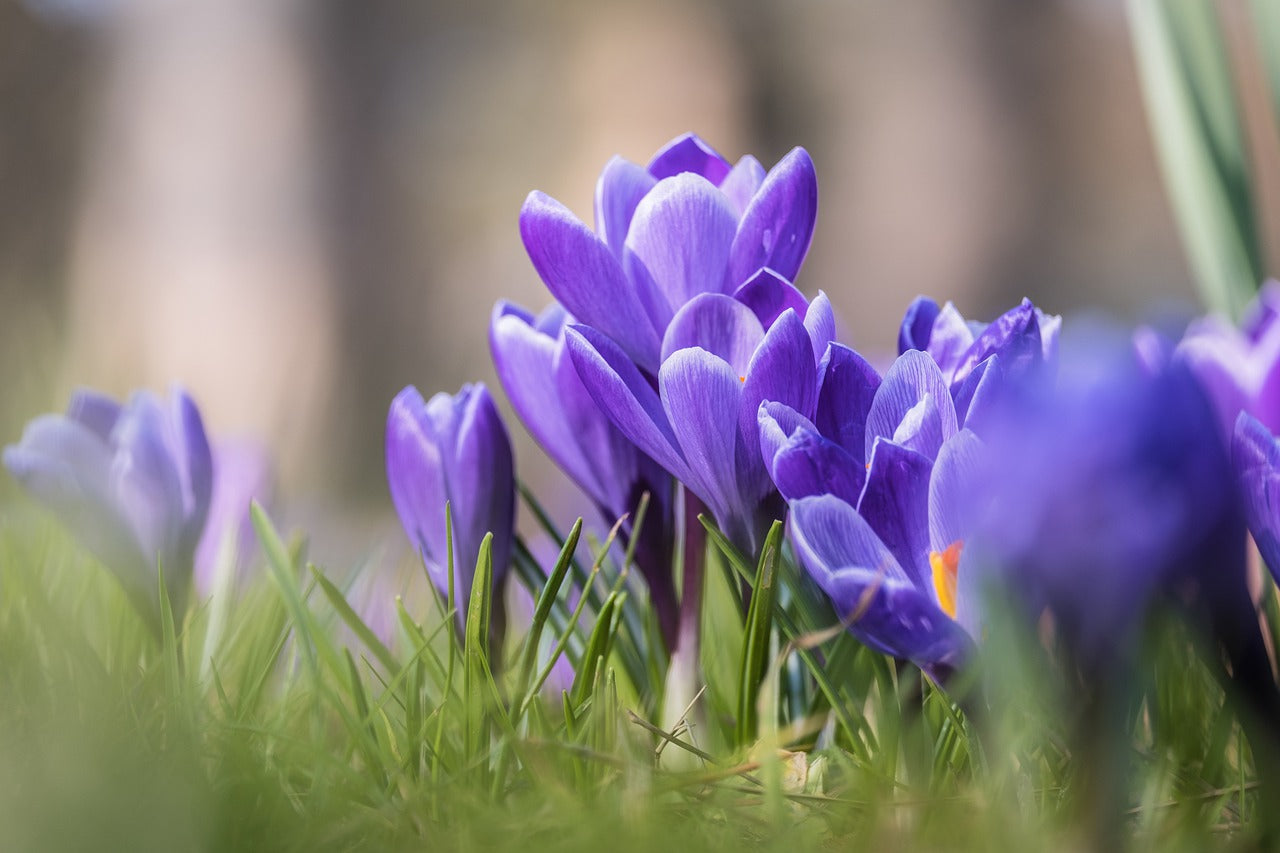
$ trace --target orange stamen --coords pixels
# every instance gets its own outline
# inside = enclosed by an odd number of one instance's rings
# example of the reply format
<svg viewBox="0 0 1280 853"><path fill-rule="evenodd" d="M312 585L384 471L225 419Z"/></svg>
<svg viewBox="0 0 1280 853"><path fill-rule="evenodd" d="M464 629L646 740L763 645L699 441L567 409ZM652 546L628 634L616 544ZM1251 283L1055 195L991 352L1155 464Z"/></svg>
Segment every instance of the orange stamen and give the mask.
<svg viewBox="0 0 1280 853"><path fill-rule="evenodd" d="M932 571L932 577L940 608L954 619L956 615L958 568L963 542L958 540L950 545L942 552L932 551L928 557Z"/></svg>

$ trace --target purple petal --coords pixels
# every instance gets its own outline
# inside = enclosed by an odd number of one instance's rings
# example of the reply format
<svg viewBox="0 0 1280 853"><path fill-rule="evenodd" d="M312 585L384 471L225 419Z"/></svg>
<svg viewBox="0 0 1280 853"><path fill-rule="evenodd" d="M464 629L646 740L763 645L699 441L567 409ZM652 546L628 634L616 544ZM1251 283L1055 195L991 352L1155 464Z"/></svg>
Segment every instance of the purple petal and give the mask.
<svg viewBox="0 0 1280 853"><path fill-rule="evenodd" d="M183 491L183 505L185 509L184 538L185 547L194 549L204 529L212 498L214 474L212 452L201 416L193 400L182 389L176 389L169 400L170 416L174 429L172 453Z"/></svg>
<svg viewBox="0 0 1280 853"><path fill-rule="evenodd" d="M67 410L67 416L85 426L101 438L104 442L108 441L121 412L121 405L110 397L89 389L77 389L73 394Z"/></svg>
<svg viewBox="0 0 1280 853"><path fill-rule="evenodd" d="M836 341L836 325L834 311L829 299L824 292L820 291L804 313L804 324L809 334L815 358L821 362L830 344Z"/></svg>
<svg viewBox="0 0 1280 853"><path fill-rule="evenodd" d="M424 400L415 387L409 385L395 397L389 411L386 436L386 459L388 486L403 527L414 546L423 555L428 573L437 589L446 590L448 586L445 526L445 505L448 500L442 451Z"/></svg>
<svg viewBox="0 0 1280 853"><path fill-rule="evenodd" d="M940 434L943 441L956 433L958 426L953 402L939 366L929 355L917 350L910 350L897 358L886 374L873 399L866 422L865 451L869 459L876 437L892 438L907 414L929 394L937 408Z"/></svg>
<svg viewBox="0 0 1280 853"><path fill-rule="evenodd" d="M735 290L732 297L747 306L753 311L763 327L767 328L788 308L794 309L798 315L803 316L808 309L807 300L791 283L771 269L763 268Z"/></svg>
<svg viewBox="0 0 1280 853"><path fill-rule="evenodd" d="M855 459L842 448L811 429L799 428L782 444L772 458L771 473L774 482L782 496L789 502L805 497L827 494L831 494L852 505L857 502L864 486L865 469L862 463Z"/></svg>
<svg viewBox="0 0 1280 853"><path fill-rule="evenodd" d="M673 352L691 347L699 347L726 361L740 377L746 375L749 362L764 336L764 330L756 316L749 307L729 296L708 293L696 296L677 311L664 337L661 357L664 363Z"/></svg>
<svg viewBox="0 0 1280 853"><path fill-rule="evenodd" d="M958 422L965 427L982 432L999 404L1001 388L1003 388L1004 378L998 355L992 355L972 370L955 390L954 397Z"/></svg>
<svg viewBox="0 0 1280 853"><path fill-rule="evenodd" d="M1280 446L1268 428L1246 412L1241 412L1236 422L1232 445L1232 460L1244 505L1247 523L1262 556L1274 578L1280 579Z"/></svg>
<svg viewBox="0 0 1280 853"><path fill-rule="evenodd" d="M160 401L150 392L136 392L123 409L113 434L113 442L117 449L112 464L111 477L115 496L121 508L130 521L144 553L168 558L177 552L182 531L184 499L182 483L166 437L165 414ZM170 568L179 569L166 564L166 575Z"/></svg>
<svg viewBox="0 0 1280 853"><path fill-rule="evenodd" d="M454 561L465 589L469 591L481 541L486 533L493 533L491 556L495 589L501 581L509 564L514 530L515 491L513 458L508 434L490 394L482 383L462 387L458 397L459 416L452 465L445 468L450 478L448 483L457 547Z"/></svg>
<svg viewBox="0 0 1280 853"><path fill-rule="evenodd" d="M769 173L743 215L735 236L728 271L727 285L732 288L744 282L762 267L771 268L788 280L794 280L809 248L817 216L817 181L812 161L805 149L797 148L787 154Z"/></svg>
<svg viewBox="0 0 1280 853"><path fill-rule="evenodd" d="M695 174L685 173L661 181L640 203L635 212L624 248L624 267L636 286L648 289L654 294L653 318L657 327L664 328L671 315L696 295L711 292L726 292L724 279L737 219L724 195L705 179ZM566 303L585 322L594 325L570 304Z"/></svg>
<svg viewBox="0 0 1280 853"><path fill-rule="evenodd" d="M791 504L789 522L791 534L797 553L812 576L824 590L831 586L835 573L851 569L861 569L886 580L907 584L913 583L895 557L863 517L848 503L831 494L803 498Z"/></svg>
<svg viewBox="0 0 1280 853"><path fill-rule="evenodd" d="M879 374L862 356L848 347L832 343L819 366L819 393L815 411L814 422L821 434L836 442L862 462L866 460L865 434L867 416L881 381Z"/></svg>
<svg viewBox="0 0 1280 853"><path fill-rule="evenodd" d="M909 306L900 327L898 339L899 355L911 349L924 350L928 348L933 327L940 310L938 304L932 299L919 295Z"/></svg>
<svg viewBox="0 0 1280 853"><path fill-rule="evenodd" d="M966 351L970 348L974 341L974 333L955 307L951 302L947 302L935 317L927 350L939 366L945 376L952 377Z"/></svg>
<svg viewBox="0 0 1280 853"><path fill-rule="evenodd" d="M922 400L906 412L891 438L892 442L908 449L913 450L931 459L936 457L938 450L946 439L943 433L942 419L938 403L931 394L926 394Z"/></svg>
<svg viewBox="0 0 1280 853"><path fill-rule="evenodd" d="M931 551L942 551L956 542L964 542L972 535L979 497L984 492L978 481L985 447L980 439L971 431L966 429L959 432L941 448L933 468L929 484L929 547Z"/></svg>
<svg viewBox="0 0 1280 853"><path fill-rule="evenodd" d="M1250 407L1251 355L1243 336L1223 321L1210 317L1192 326L1176 348L1175 361L1185 364L1193 373L1209 397L1219 418L1224 436L1232 433L1238 413Z"/></svg>
<svg viewBox="0 0 1280 853"><path fill-rule="evenodd" d="M598 328L615 339L632 358L646 367L657 367L660 340L651 319L636 291L628 281L619 263L604 243L560 203L539 192L533 192L526 201L520 214L520 230L527 251L536 270L554 296L581 321Z"/></svg>
<svg viewBox="0 0 1280 853"><path fill-rule="evenodd" d="M1043 362L1045 350L1040 334L1038 311L1030 301L1024 299L1020 305L1002 315L984 329L958 362L952 377L953 382L962 381L973 368L991 355L998 353L1001 357L1002 367L1007 374L1020 375L1031 366Z"/></svg>
<svg viewBox="0 0 1280 853"><path fill-rule="evenodd" d="M1252 304L1248 308L1241 324L1242 332L1252 341L1257 342L1273 327L1280 316L1280 282L1273 278L1264 282Z"/></svg>
<svg viewBox="0 0 1280 853"><path fill-rule="evenodd" d="M640 201L658 182L645 168L616 156L605 167L597 183L595 199L596 233L617 259L621 261L624 243L636 208Z"/></svg>
<svg viewBox="0 0 1280 853"><path fill-rule="evenodd" d="M760 433L761 458L767 468L771 469L776 455L794 434L801 428L817 432L811 421L785 404L771 401L763 401L758 409L758 421Z"/></svg>
<svg viewBox="0 0 1280 853"><path fill-rule="evenodd" d="M739 460L743 487L747 490L749 499L760 499L769 489L769 476L758 455L759 442L758 412L762 402L768 400L787 405L806 418L813 415L817 393L817 379L811 343L807 331L794 311L788 309L770 328L752 358L741 387L741 408L739 412Z"/></svg>
<svg viewBox="0 0 1280 853"><path fill-rule="evenodd" d="M923 589L931 588L929 566L928 492L932 461L919 453L884 440L875 443L866 472L866 482L856 509L893 554L908 578Z"/></svg>
<svg viewBox="0 0 1280 853"><path fill-rule="evenodd" d="M725 361L701 349L691 348L677 351L664 361L659 376L661 399L688 467L689 478L680 477L709 505L721 525L727 525L744 501L739 490L735 451L739 411L743 392L741 379Z"/></svg>
<svg viewBox="0 0 1280 853"><path fill-rule="evenodd" d="M588 326L571 326L565 330L567 348L583 385L624 435L679 480L686 480L688 470L660 398L635 365L610 339Z"/></svg>
<svg viewBox="0 0 1280 853"><path fill-rule="evenodd" d="M739 217L744 213L752 199L759 190L766 176L766 171L756 158L745 154L733 168L725 179L719 184L719 188L725 195Z"/></svg>
<svg viewBox="0 0 1280 853"><path fill-rule="evenodd" d="M695 134L687 133L672 140L656 153L648 165L648 171L658 180L688 172L696 173L718 187L727 177L731 169L730 164L708 144Z"/></svg>

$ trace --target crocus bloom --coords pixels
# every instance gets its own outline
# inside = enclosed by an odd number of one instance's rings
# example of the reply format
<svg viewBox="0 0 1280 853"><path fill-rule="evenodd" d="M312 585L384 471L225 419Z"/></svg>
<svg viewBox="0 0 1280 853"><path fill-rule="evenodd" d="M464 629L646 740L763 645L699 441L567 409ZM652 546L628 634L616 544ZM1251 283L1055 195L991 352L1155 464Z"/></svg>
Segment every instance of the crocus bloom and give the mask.
<svg viewBox="0 0 1280 853"><path fill-rule="evenodd" d="M1218 437L1211 408L1191 374L1178 363L1154 373L1139 360L1129 339L1105 334L1074 341L1075 348L1064 356L1056 389L1036 388L1005 407L990 443L1001 448L990 480L995 491L993 509L983 526L982 548L1002 583L1026 603L1032 619L1047 607L1080 665L1092 670L1123 655L1156 593L1196 586L1211 612L1243 611L1242 625L1250 620L1243 568L1243 532L1225 448Z"/></svg>
<svg viewBox="0 0 1280 853"><path fill-rule="evenodd" d="M1239 329L1223 317L1209 316L1191 324L1176 349L1174 359L1184 361L1197 376L1210 396L1218 413L1223 436L1232 436L1239 412L1248 411L1272 432L1280 432L1280 288L1280 284L1272 279L1264 285Z"/></svg>
<svg viewBox="0 0 1280 853"><path fill-rule="evenodd" d="M595 233L556 200L536 191L527 198L520 216L521 236L536 270L557 300L581 322L609 336L645 373L657 374L667 328L682 307L700 293L734 294L763 268L788 284L793 281L807 252L816 220L817 190L812 160L804 150L796 147L768 173L749 155L733 166L693 134L677 138L656 154L646 168L616 157L604 169L597 184Z"/></svg>
<svg viewBox="0 0 1280 853"><path fill-rule="evenodd" d="M193 554L209 510L213 474L210 448L198 410L186 393L178 388L165 401L146 391L135 392L124 405L100 394L82 389L73 395L66 415L44 415L28 423L20 442L4 449L3 463L32 495L49 507L118 578L139 610L158 625L158 568L163 571L168 596L177 612L185 602L191 579Z"/></svg>
<svg viewBox="0 0 1280 853"><path fill-rule="evenodd" d="M1248 527L1266 564L1280 583L1280 442L1264 424L1247 412L1241 412L1236 421L1232 445L1232 460L1243 501Z"/></svg>
<svg viewBox="0 0 1280 853"><path fill-rule="evenodd" d="M446 502L450 507L453 535L452 547L456 599L460 614L465 613L481 543L487 531L492 533L492 568L497 590L510 562L514 530L515 488L513 458L508 435L490 394L483 384L464 385L457 395L439 393L426 402L414 386L405 387L391 403L386 433L386 462L389 491L406 533L422 557L431 580L442 595L447 595L449 544L445 534Z"/></svg>
<svg viewBox="0 0 1280 853"><path fill-rule="evenodd" d="M908 308L899 333L899 353L914 349L926 351L939 365L948 383L954 386L962 381L981 363L993 355L998 355L1008 371L1016 371L1055 359L1062 317L1044 314L1027 299L990 323L967 322L950 301L940 308L931 298L919 297Z"/></svg>
<svg viewBox="0 0 1280 853"><path fill-rule="evenodd" d="M269 457L265 448L253 441L239 440L215 443L213 449L214 473L210 506L206 525L195 554L195 580L197 592L200 596L210 595L218 584L217 579L221 572L231 572L229 580L241 580L253 557L257 542L249 512L251 501L269 504L273 491Z"/></svg>
<svg viewBox="0 0 1280 853"><path fill-rule="evenodd" d="M573 326L566 332L568 348L583 384L622 432L704 502L726 534L743 550L754 553L773 508L766 504L775 493L759 452L758 408L765 399L786 404L805 417L812 417L817 397L817 368L813 335L823 336L815 319L831 312L824 296L815 300L803 319L789 307L765 330L752 308L723 294L704 294L691 300L674 316L663 341L656 390L621 348L605 335L588 326Z"/></svg>
<svg viewBox="0 0 1280 853"><path fill-rule="evenodd" d="M502 301L495 307L489 333L495 369L513 407L531 434L554 461L595 503L607 525L635 510L641 495L648 491L650 499L635 552L636 562L647 582L654 607L668 643L675 639L676 597L671 568L674 536L673 491L671 477L615 427L581 382L566 349L564 330L572 318L555 303L538 317ZM622 531L628 540L631 534L630 523Z"/></svg>

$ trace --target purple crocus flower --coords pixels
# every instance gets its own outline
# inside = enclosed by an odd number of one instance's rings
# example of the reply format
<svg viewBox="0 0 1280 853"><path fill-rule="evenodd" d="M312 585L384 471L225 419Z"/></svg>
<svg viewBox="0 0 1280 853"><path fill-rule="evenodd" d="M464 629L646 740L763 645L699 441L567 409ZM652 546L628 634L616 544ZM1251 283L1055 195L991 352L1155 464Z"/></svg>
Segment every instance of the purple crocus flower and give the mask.
<svg viewBox="0 0 1280 853"><path fill-rule="evenodd" d="M251 502L269 503L274 490L269 455L266 448L253 440L217 441L212 450L214 476L207 522L195 554L195 582L197 594L202 597L210 595L218 585L218 578L222 572L229 572L232 582L242 581L253 557L257 542L249 512Z"/></svg>
<svg viewBox="0 0 1280 853"><path fill-rule="evenodd" d="M1061 317L1045 314L1026 299L990 323L966 321L950 301L941 307L926 297L918 297L908 309L899 332L899 353L914 349L926 351L939 365L948 384L955 387L992 355L999 356L1007 372L1016 372L1056 358Z"/></svg>
<svg viewBox="0 0 1280 853"><path fill-rule="evenodd" d="M1004 406L990 440L1000 451L991 473L993 510L985 520L979 548L1001 583L1026 603L1032 619L1048 608L1078 664L1088 670L1108 666L1130 648L1148 604L1158 593L1187 590L1221 624L1248 625L1251 611L1244 585L1243 531L1226 452L1217 435L1212 409L1191 374L1178 363L1154 372L1140 360L1129 337L1097 334L1074 341L1075 347L1062 361L1057 386L1031 388Z"/></svg>
<svg viewBox="0 0 1280 853"><path fill-rule="evenodd" d="M644 167L616 157L604 168L597 185L595 233L556 200L536 191L527 198L520 216L520 231L533 265L555 298L580 321L610 337L642 370L653 375L659 370L667 328L684 305L702 293L734 295L763 269L790 287L810 245L817 209L816 177L810 156L800 147L791 151L768 173L749 155L733 166L696 136L689 134L671 141ZM780 288L768 287L769 300L749 288L742 298L760 308L780 302Z"/></svg>
<svg viewBox="0 0 1280 853"><path fill-rule="evenodd" d="M573 319L556 303L537 317L507 302L496 305L490 327L491 350L498 376L517 414L548 455L593 501L608 525L634 511L643 492L649 492L650 499L640 538L635 547L635 559L648 584L651 599L668 644L674 642L676 627L676 593L671 570L674 533L672 478L616 428L580 380L566 348L565 327ZM632 535L629 523L623 534Z"/></svg>
<svg viewBox="0 0 1280 853"><path fill-rule="evenodd" d="M457 395L439 393L426 402L414 386L405 387L392 402L388 419L386 441L387 476L392 499L407 535L423 558L430 580L446 596L449 585L447 569L450 544L445 537L445 507L448 502L452 516L455 595L460 614L465 613L481 541L487 532L493 533L492 562L495 589L499 588L510 561L514 532L515 488L513 458L509 438L489 391L481 383L464 385Z"/></svg>
<svg viewBox="0 0 1280 853"><path fill-rule="evenodd" d="M830 308L824 296L814 300L803 320L793 307L782 311L766 332L755 311L742 302L722 294L701 294L677 311L663 339L656 389L618 344L606 335L586 325L572 326L566 332L567 346L583 384L625 436L666 469L704 502L728 537L744 550L753 553L775 508L767 506L775 492L759 452L758 408L764 399L784 403L805 417L812 417L817 400L816 340L825 336Z"/></svg>
<svg viewBox="0 0 1280 853"><path fill-rule="evenodd" d="M163 570L167 593L177 612L185 602L191 579L193 554L209 510L213 473L210 449L198 409L184 391L176 388L166 400L146 391L135 392L124 405L94 391L82 390L73 394L66 415L44 415L28 423L20 442L4 449L3 463L26 490L52 510L99 559L115 573L140 612L159 625L157 566Z"/></svg>
<svg viewBox="0 0 1280 853"><path fill-rule="evenodd" d="M1242 498L1248 527L1266 564L1276 579L1280 583L1280 442L1264 424L1247 412L1240 412L1234 428L1232 447L1232 460Z"/></svg>
<svg viewBox="0 0 1280 853"><path fill-rule="evenodd" d="M1224 438L1232 435L1239 412L1247 411L1273 432L1280 431L1280 288L1280 282L1270 280L1264 284L1239 329L1223 317L1209 316L1190 324L1173 357L1189 366L1207 391L1217 410Z"/></svg>

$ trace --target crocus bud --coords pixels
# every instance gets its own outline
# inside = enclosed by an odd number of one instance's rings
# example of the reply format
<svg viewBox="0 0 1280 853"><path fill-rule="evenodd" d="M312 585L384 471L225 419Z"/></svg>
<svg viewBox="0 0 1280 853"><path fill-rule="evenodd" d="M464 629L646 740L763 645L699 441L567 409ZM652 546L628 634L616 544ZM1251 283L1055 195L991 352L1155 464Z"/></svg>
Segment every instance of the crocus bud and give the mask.
<svg viewBox="0 0 1280 853"><path fill-rule="evenodd" d="M405 387L391 403L386 436L386 464L390 493L406 533L422 557L430 579L442 595L447 595L449 550L445 534L445 506L449 503L452 521L456 603L460 613L465 613L481 542L487 532L493 532L492 561L495 588L499 587L510 561L514 531L515 491L513 459L509 437L488 390L480 383L464 386L456 396L439 393L426 402L414 386Z"/></svg>
<svg viewBox="0 0 1280 853"><path fill-rule="evenodd" d="M74 393L66 415L46 414L29 422L19 443L5 448L3 463L32 495L51 509L100 560L115 573L134 604L155 625L159 624L158 568L163 571L168 596L177 611L185 600L191 579L193 554L203 530L210 504L213 462L199 411L186 393L178 388L166 400L146 391L135 392L123 406L102 394L84 390Z"/></svg>

